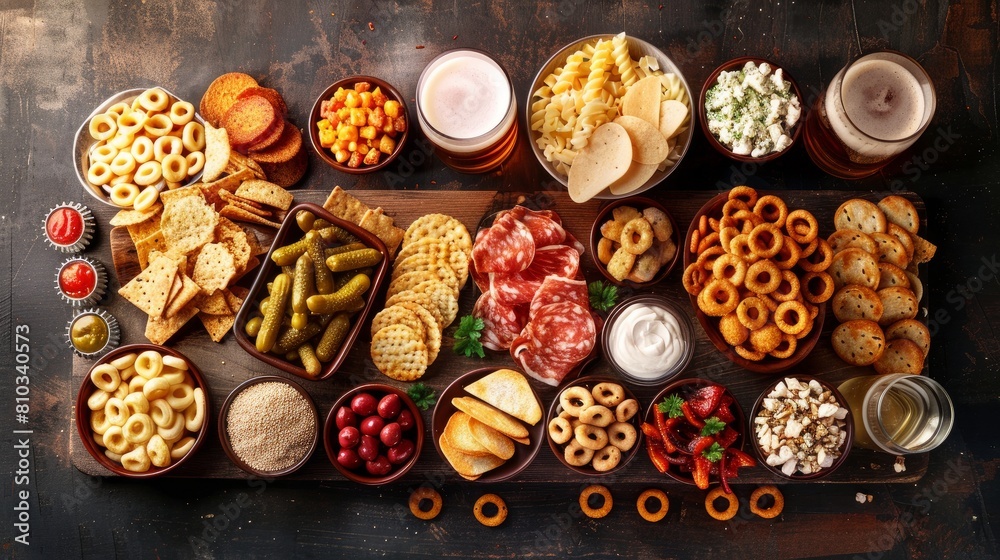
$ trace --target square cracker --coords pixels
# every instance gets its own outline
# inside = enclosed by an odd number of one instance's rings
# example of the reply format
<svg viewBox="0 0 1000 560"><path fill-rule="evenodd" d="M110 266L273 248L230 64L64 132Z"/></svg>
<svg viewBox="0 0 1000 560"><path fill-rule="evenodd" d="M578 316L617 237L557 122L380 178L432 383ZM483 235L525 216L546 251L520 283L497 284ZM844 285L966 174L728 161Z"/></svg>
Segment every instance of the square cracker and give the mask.
<svg viewBox="0 0 1000 560"><path fill-rule="evenodd" d="M215 238L216 242L225 246L233 256L237 272L243 271L253 254L253 249L248 238L248 234L239 226L230 220L224 217L220 217L219 223L216 229Z"/></svg>
<svg viewBox="0 0 1000 560"><path fill-rule="evenodd" d="M178 313L196 296L201 292L200 286L181 272L175 280L175 286L179 281L181 285L177 291L172 293L171 297L164 312L164 316L168 318L175 316Z"/></svg>
<svg viewBox="0 0 1000 560"><path fill-rule="evenodd" d="M204 292L209 293L225 288L236 274L236 269L234 257L224 245L217 243L209 243L203 246L197 258L192 275L193 280L201 287Z"/></svg>
<svg viewBox="0 0 1000 560"><path fill-rule="evenodd" d="M153 234L160 229L160 215L158 212L149 219L138 223L125 226L127 229L134 245L143 239Z"/></svg>
<svg viewBox="0 0 1000 560"><path fill-rule="evenodd" d="M188 254L213 241L216 227L219 220L219 216L215 209L204 200L200 190L195 189L197 196L188 196L168 203L161 221L161 227L168 247L182 254Z"/></svg>
<svg viewBox="0 0 1000 560"><path fill-rule="evenodd" d="M339 218L340 218L355 224L359 224L364 216L369 207L359 200L348 193L339 186L335 186L322 207Z"/></svg>
<svg viewBox="0 0 1000 560"><path fill-rule="evenodd" d="M225 315L233 313L233 311L228 304L224 294L224 290L217 290L209 294L201 293L195 300L195 304L200 310L200 314L211 315Z"/></svg>
<svg viewBox="0 0 1000 560"><path fill-rule="evenodd" d="M227 303L234 313L238 312L244 301L246 299L247 293L245 289L237 286L235 286L230 289L222 290L222 291ZM237 295L236 291L242 294L243 295Z"/></svg>
<svg viewBox="0 0 1000 560"><path fill-rule="evenodd" d="M385 245L391 256L395 255L397 249L402 241L406 231L395 226L391 217L385 216L381 207L371 210L366 211L358 225L364 229L376 235Z"/></svg>
<svg viewBox="0 0 1000 560"><path fill-rule="evenodd" d="M293 195L282 187L276 184L266 181L254 179L244 181L235 192L237 196L284 210L288 210L293 200Z"/></svg>
<svg viewBox="0 0 1000 560"><path fill-rule="evenodd" d="M204 199L204 195L201 190L201 184L193 184L186 187L160 192L160 201L165 205L169 205L177 202L178 200L189 197L199 197Z"/></svg>
<svg viewBox="0 0 1000 560"><path fill-rule="evenodd" d="M215 342L221 342L224 337L232 328L235 323L235 314L231 313L227 315L213 315L202 312L199 312L198 317L211 338Z"/></svg>
<svg viewBox="0 0 1000 560"><path fill-rule="evenodd" d="M169 259L161 257L151 262L141 273L120 289L118 293L152 317L161 317L166 306L178 269L176 264Z"/></svg>
<svg viewBox="0 0 1000 560"><path fill-rule="evenodd" d="M171 318L157 318L150 316L146 324L145 335L148 340L154 344L164 344L168 340L199 311L197 307L189 304Z"/></svg>
<svg viewBox="0 0 1000 560"><path fill-rule="evenodd" d="M162 230L158 229L155 232L135 243L138 260L141 268L145 269L148 265L154 252L158 252L162 253L167 251L167 245Z"/></svg>

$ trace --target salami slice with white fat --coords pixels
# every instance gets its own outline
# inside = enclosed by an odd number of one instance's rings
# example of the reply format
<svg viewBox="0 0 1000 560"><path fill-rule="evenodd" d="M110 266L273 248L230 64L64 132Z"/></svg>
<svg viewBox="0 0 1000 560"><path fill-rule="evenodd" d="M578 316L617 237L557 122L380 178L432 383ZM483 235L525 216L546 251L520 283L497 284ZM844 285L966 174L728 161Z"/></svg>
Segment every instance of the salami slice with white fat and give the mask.
<svg viewBox="0 0 1000 560"><path fill-rule="evenodd" d="M493 225L477 234L472 253L472 258L478 273L490 273L509 274L523 271L532 263L535 253L535 245L531 232L527 226L518 220L511 213L498 216Z"/></svg>
<svg viewBox="0 0 1000 560"><path fill-rule="evenodd" d="M498 303L487 290L480 296L475 305L472 313L474 317L482 319L484 324L480 341L485 348L499 351L509 349L513 341L523 329L527 321L527 311L525 305L511 306Z"/></svg>
<svg viewBox="0 0 1000 560"><path fill-rule="evenodd" d="M562 244L576 249L578 253L582 256L585 252L585 248L583 244L574 236L570 232L566 231L566 235L564 240Z"/></svg>
<svg viewBox="0 0 1000 560"><path fill-rule="evenodd" d="M547 305L540 308L513 342L511 348L511 355L522 367L525 372L542 382L556 387L574 367L588 356L593 349L596 341L596 327L589 309L572 302L561 302Z"/></svg>
<svg viewBox="0 0 1000 560"><path fill-rule="evenodd" d="M529 314L529 318L533 318L540 308L550 304L568 301L579 305L585 308L589 308L589 295L586 281L581 279L574 279L553 275L545 278L531 300Z"/></svg>
<svg viewBox="0 0 1000 560"><path fill-rule="evenodd" d="M513 274L490 274L490 288L494 298L503 303L510 305L522 303L530 303L545 278L552 275L568 278L575 278L579 270L580 260L580 255L574 248L563 245L555 245L537 249L530 265L527 269Z"/></svg>

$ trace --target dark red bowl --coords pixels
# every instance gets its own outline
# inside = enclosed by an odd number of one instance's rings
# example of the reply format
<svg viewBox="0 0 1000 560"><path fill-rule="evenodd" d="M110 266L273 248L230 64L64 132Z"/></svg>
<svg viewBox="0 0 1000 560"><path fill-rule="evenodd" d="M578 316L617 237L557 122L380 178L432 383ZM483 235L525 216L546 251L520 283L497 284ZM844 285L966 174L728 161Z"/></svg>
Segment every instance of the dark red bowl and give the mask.
<svg viewBox="0 0 1000 560"><path fill-rule="evenodd" d="M670 211L661 202L645 197L630 197L605 203L600 209L591 229L590 238L590 255L601 274L610 282L619 286L626 286L636 289L659 283L673 270L680 257L681 250L680 243L680 232L676 222ZM630 206L640 211L647 207L654 207L664 212L669 219L672 229L672 239L677 249L673 258L659 270L651 281L642 283L632 281L627 279L620 281L614 278L607 270L606 266L599 261L597 248L602 236L600 229L602 224L611 219L613 210L622 206Z"/></svg>
<svg viewBox="0 0 1000 560"><path fill-rule="evenodd" d="M384 281L389 265L388 252L383 242L373 234L354 224L338 218L318 205L310 203L302 203L290 209L277 233L267 256L263 260L257 276L236 317L233 331L235 339L244 350L258 359L278 369L312 381L323 380L333 376L343 363L351 347L358 336L372 308L372 301ZM365 295L367 305L353 317L351 328L342 343L339 351L323 368L319 376L313 378L307 374L304 368L288 361L282 356L258 351L254 340L246 334L245 326L257 309L260 301L266 296L267 285L277 273L274 269L279 268L271 258L271 254L278 248L293 242L303 235L296 222L295 215L300 210L310 211L318 218L324 219L356 236L368 247L377 249L383 256L371 280L371 285Z"/></svg>
<svg viewBox="0 0 1000 560"><path fill-rule="evenodd" d="M464 387L502 367L486 367L470 371L460 376L454 381L440 394L432 416L432 437L434 445L443 462L450 470L451 466L441 449L439 440L451 415L458 410L451 402L453 398L472 395L464 391ZM515 442L515 454L502 465L481 475L475 482L498 482L511 479L527 467L536 457L546 436L545 430L544 416L535 426L524 424L529 433L530 445L524 445ZM529 384L536 401L542 408L542 402L534 388Z"/></svg>
<svg viewBox="0 0 1000 560"><path fill-rule="evenodd" d="M590 476L602 476L611 474L621 470L635 457L643 442L643 434L640 428L641 420L639 411L628 421L636 430L636 440L631 449L622 453L621 461L617 466L607 471L601 472L596 470L589 464L581 467L569 464L565 458L564 448L568 444L557 444L546 429L546 438L550 448L560 462L568 468L578 473ZM613 383L623 387L625 394L625 399L634 399L638 402L637 398L627 386L619 379L607 376L584 376L562 387L559 393L571 387L578 386L584 387L590 390L599 383ZM545 420L547 425L563 411L557 394L550 406Z"/></svg>
<svg viewBox="0 0 1000 560"><path fill-rule="evenodd" d="M117 348L102 357L92 368L128 354L153 350L185 360L188 365L188 371L196 387L203 390L206 401L206 416L202 426L196 435L194 444L185 456L166 467L151 466L148 471L140 473L130 471L108 458L94 440L90 427L91 411L87 403L89 397L97 388L90 379L89 371L78 392L76 403L75 417L78 434L86 450L100 465L118 475L131 478L151 478L164 475L177 469L186 462L195 454L205 440L209 425L211 405L208 387L203 376L193 362L178 351L164 346L151 344L133 344Z"/></svg>
<svg viewBox="0 0 1000 560"><path fill-rule="evenodd" d="M835 385L817 377L807 375L795 374L777 379L766 388L757 399L752 409L753 413L750 418L749 429L753 441L752 445L761 465L779 478L797 481L808 481L822 479L832 474L845 462L853 444L854 434L854 427L853 414L846 400ZM783 381L785 377L792 377L802 382L807 383L812 380L819 382L826 390L830 390L840 405L847 409L848 413L844 420L845 424L841 429L846 433L846 437L840 448L841 454L831 466L814 473L806 474L796 473L790 476L783 473L779 467L768 465L766 461L767 457L759 444L756 434L756 427L755 420L763 405L763 401L774 388L778 381Z"/></svg>
<svg viewBox="0 0 1000 560"><path fill-rule="evenodd" d="M812 331L804 338L798 341L796 350L789 358L779 359L767 356L761 361L757 362L743 358L725 341L719 329L719 318L706 315L698 306L697 296L689 296L695 313L703 329L714 346L732 362L745 369L758 373L772 374L784 371L798 364L808 356L820 338L826 313L826 303L818 304L818 314L815 318ZM720 216L722 207L728 199L728 193L721 193L708 201L695 215L688 230L681 248L684 258L684 269L697 260L697 254L690 251L689 242L694 231L698 229L699 218L703 215L714 217Z"/></svg>
<svg viewBox="0 0 1000 560"><path fill-rule="evenodd" d="M220 442L225 453L233 463L246 472L261 477L273 478L291 474L303 466L310 458L318 445L320 426L315 404L309 394L297 383L279 376L260 376L246 380L231 391L225 400L218 416L218 429ZM253 468L239 457L233 449L229 439L227 424L227 417L229 409L236 397L244 390L251 386L267 382L274 382L283 383L293 388L306 400L316 421L314 436L309 449L299 461L289 467L276 471L264 471Z"/></svg>
<svg viewBox="0 0 1000 560"><path fill-rule="evenodd" d="M798 141L804 127L805 113L805 101L797 84L785 68L765 59L757 57L739 57L726 62L715 69L706 80L700 92L698 109L699 113L699 123L703 133L711 146L722 155L736 161L743 162L763 163L771 161L790 151ZM752 61L759 66L760 63L767 63L774 69L782 69L784 79L790 82L792 90L799 100L802 113L791 131L792 143L782 151L770 153L760 157L753 157L749 155L737 155L721 143L709 129L705 100L707 92L716 82L719 75L723 72L729 72L741 69L748 61Z"/></svg>
<svg viewBox="0 0 1000 560"><path fill-rule="evenodd" d="M342 395L332 407L326 417L323 430L325 451L328 458L335 468L345 477L354 482L367 485L381 485L393 482L404 476L417 462L424 443L424 423L420 410L408 395L406 391L390 385L378 383L370 383L351 389ZM336 411L344 406L349 406L353 397L363 392L367 392L373 395L378 400L388 394L395 394L399 396L403 404L413 415L415 422L414 428L409 433L414 436L415 451L413 455L405 464L395 467L388 475L381 477L372 476L365 471L352 471L346 468L337 461L337 457L340 447L338 440L339 431L336 425Z"/></svg>
<svg viewBox="0 0 1000 560"><path fill-rule="evenodd" d="M413 124L410 118L404 97L389 83L381 79L370 76L350 76L337 81L324 90L316 100L311 110L309 120L309 135L312 147L322 160L336 170L351 174L364 174L380 170L390 164L401 152L409 136ZM359 82L370 82L373 91L377 86L390 99L400 103L406 124L405 130L396 137L396 146L392 153L381 157L379 163L372 165L365 165L355 168L349 167L344 163L337 162L329 148L324 148L320 142L317 124L321 119L320 110L323 102L332 98L338 88L352 88Z"/></svg>
<svg viewBox="0 0 1000 560"><path fill-rule="evenodd" d="M665 388L653 399L646 411L645 422L655 425L654 410L656 406L672 393L677 393L684 397L703 387L721 385L708 380L697 378L690 378L676 381ZM735 396L726 388L725 393L733 399L732 411L735 419L730 425L740 433L736 441L731 447L739 450L743 449L746 437L745 430L747 425L745 416ZM694 484L693 478L691 474L680 471L677 466L670 464L666 473L670 478L686 484ZM730 483L735 482L731 479Z"/></svg>

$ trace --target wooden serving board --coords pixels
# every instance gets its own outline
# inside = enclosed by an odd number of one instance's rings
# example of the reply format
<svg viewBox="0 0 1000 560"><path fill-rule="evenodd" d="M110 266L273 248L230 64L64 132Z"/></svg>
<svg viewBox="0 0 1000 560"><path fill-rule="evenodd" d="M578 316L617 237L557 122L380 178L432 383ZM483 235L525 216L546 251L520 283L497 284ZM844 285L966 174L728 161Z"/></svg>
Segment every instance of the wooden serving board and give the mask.
<svg viewBox="0 0 1000 560"><path fill-rule="evenodd" d="M251 476L237 468L223 453L217 434L217 414L226 395L242 381L261 374L288 376L246 354L229 334L220 344L213 343L196 320L177 333L170 344L196 363L207 378L212 412L209 437L197 454L172 477L245 479ZM483 215L518 202L518 194L489 191L352 191L354 195L372 207L380 206L403 227L423 214L437 212L451 214L474 232ZM696 319L696 354L682 376L705 378L723 384L733 392L747 415L759 394L780 376L757 374L737 367L712 345ZM368 352L369 332L366 326L341 370L328 381L313 382L291 376L312 395L322 420L338 397L354 385L376 381L406 387L385 377L373 366ZM844 465L821 482L828 483L914 482L922 477L928 466L927 453L906 458L906 472L893 471L894 456L854 448ZM589 235L601 201L574 204L564 191L524 194L528 202L557 210L568 230L588 247L582 262L587 279L601 279L589 254ZM484 361L450 353L457 322L445 330L442 353L422 380L439 392L463 373L483 366L512 367L513 361L507 353L490 352ZM874 369L848 366L834 354L829 338L836 322L830 314L815 350L800 364L786 373L819 375L835 384L856 376L874 374ZM805 208L815 213L824 236L833 231L833 213L843 201L860 193L833 191L786 191L779 193L791 208ZM544 443L535 461L513 480L528 483L586 482L595 480L563 467ZM423 414L428 435L417 464L402 480L405 485L427 480L462 480L438 454L430 440L431 410ZM105 306L118 318L122 328L122 344L144 342L145 315L114 293L120 285L117 278L111 278ZM701 206L717 193L712 191L681 192L664 190L652 195L671 210L682 233ZM655 470L643 451L621 471L600 479L603 483L637 483L678 484ZM136 273L138 266L128 260L131 244L126 231L114 231L108 244L98 242L95 257L111 263L114 250L119 273L127 278ZM309 462L299 471L285 478L292 480L345 480L329 461L321 444ZM97 476L114 476L94 461L79 441L75 424L69 446L73 464L84 473ZM665 280L644 290L667 294L689 309L688 297L680 285L682 267L678 266ZM762 468L743 469L735 484L788 483ZM73 357L73 387L78 388L94 361ZM639 400L643 413L661 387L631 387ZM325 190L295 191L296 201L322 203L328 194ZM471 282L460 296L460 316L471 312L474 303ZM596 360L583 374L616 375L604 360ZM556 389L533 382L546 408L557 395ZM905 193L921 214L922 227L927 227L923 201L913 193ZM877 202L883 194L860 195ZM384 292L374 299L380 308ZM250 284L253 273L241 282Z"/></svg>

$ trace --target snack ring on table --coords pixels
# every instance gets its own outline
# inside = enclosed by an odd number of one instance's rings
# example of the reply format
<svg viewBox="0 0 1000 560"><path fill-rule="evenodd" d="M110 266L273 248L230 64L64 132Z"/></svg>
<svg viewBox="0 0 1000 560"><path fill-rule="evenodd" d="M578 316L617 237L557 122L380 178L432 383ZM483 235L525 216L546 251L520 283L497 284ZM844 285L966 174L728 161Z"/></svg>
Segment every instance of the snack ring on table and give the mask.
<svg viewBox="0 0 1000 560"><path fill-rule="evenodd" d="M605 486L599 485L590 485L582 490L579 497L579 505L584 514L591 518L596 519L603 518L612 510L613 504L613 500L610 492ZM603 498L603 504L598 508L592 508L589 504L589 498L596 493Z"/></svg>
<svg viewBox="0 0 1000 560"><path fill-rule="evenodd" d="M483 525L489 527L496 527L504 522L507 516L507 508L503 499L496 494L485 494L476 501L473 512L476 519ZM491 503L497 508L497 513L492 516L487 516L483 511L485 505Z"/></svg>
<svg viewBox="0 0 1000 560"><path fill-rule="evenodd" d="M435 518L440 513L443 502L441 495L435 490L429 486L420 486L410 494L408 503L411 513L416 517L423 520L430 520ZM428 511L423 511L420 507L420 502L425 499L430 500L432 505Z"/></svg>
<svg viewBox="0 0 1000 560"><path fill-rule="evenodd" d="M771 519L781 514L784 504L783 496L779 489L771 484L757 488L752 494L750 500L750 506L751 512L765 519ZM771 495L775 503L770 508L761 508L758 504L759 500L765 495Z"/></svg>
<svg viewBox="0 0 1000 560"><path fill-rule="evenodd" d="M705 508L708 514L716 520L725 521L734 517L738 511L739 507L739 502L737 497L733 494L726 493L722 487L718 486L711 490L707 495L705 499ZM720 497L725 498L728 502L727 510L717 510L714 504L715 500Z"/></svg>
<svg viewBox="0 0 1000 560"><path fill-rule="evenodd" d="M637 509L641 517L648 522L654 523L663 519L667 514L669 507L669 499L664 491L657 489L647 489L641 493L637 501ZM651 499L658 501L659 507L655 512L651 512L647 506L647 502Z"/></svg>

